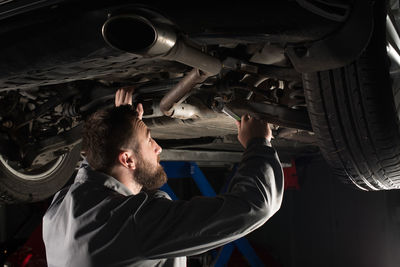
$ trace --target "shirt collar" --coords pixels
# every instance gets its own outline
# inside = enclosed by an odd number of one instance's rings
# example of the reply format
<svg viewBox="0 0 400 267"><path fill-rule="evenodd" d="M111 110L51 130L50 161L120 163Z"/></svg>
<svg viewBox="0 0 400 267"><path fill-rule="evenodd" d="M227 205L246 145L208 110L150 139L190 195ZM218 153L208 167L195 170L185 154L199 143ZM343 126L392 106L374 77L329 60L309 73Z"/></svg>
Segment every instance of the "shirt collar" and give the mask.
<svg viewBox="0 0 400 267"><path fill-rule="evenodd" d="M84 182L89 181L94 182L100 184L121 194L125 196L133 195L133 193L123 184L113 177L104 173L98 171L92 170L85 158L82 162L75 179L75 182Z"/></svg>

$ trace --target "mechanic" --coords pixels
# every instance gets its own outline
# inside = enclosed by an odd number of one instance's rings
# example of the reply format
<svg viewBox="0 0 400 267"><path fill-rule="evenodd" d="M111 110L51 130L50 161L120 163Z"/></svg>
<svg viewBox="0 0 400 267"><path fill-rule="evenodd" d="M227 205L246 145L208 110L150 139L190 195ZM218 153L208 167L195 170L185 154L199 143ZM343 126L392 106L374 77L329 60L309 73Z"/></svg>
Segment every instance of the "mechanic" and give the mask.
<svg viewBox="0 0 400 267"><path fill-rule="evenodd" d="M186 256L202 253L240 238L261 226L280 208L283 194L283 175L281 165L275 150L270 145L272 133L268 124L262 121L246 115L236 124L238 128L238 139L245 149L240 165L230 184L228 192L214 197L195 197L188 201L178 200L172 201L167 194L157 189L166 182L167 177L159 162L160 147L152 138L149 130L142 121L143 109L140 103L135 111L131 105L132 91L119 90L116 95L116 108L96 111L85 123L83 137L83 148L86 158L80 168L72 185L63 189L56 194L43 220L43 238L45 243L48 266L84 267L99 266L186 266Z"/></svg>

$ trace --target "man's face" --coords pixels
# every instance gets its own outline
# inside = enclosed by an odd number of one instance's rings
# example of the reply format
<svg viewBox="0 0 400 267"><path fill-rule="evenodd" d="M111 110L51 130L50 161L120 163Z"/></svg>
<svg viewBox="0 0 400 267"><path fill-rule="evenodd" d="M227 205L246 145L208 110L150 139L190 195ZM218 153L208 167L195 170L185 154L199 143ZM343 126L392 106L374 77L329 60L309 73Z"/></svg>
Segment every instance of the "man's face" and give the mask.
<svg viewBox="0 0 400 267"><path fill-rule="evenodd" d="M144 125L138 129L139 152L136 158L136 168L134 172L134 178L136 182L143 186L144 190L154 190L159 188L166 183L167 179L166 173L162 167L159 162L159 155L162 149L151 137L150 130Z"/></svg>

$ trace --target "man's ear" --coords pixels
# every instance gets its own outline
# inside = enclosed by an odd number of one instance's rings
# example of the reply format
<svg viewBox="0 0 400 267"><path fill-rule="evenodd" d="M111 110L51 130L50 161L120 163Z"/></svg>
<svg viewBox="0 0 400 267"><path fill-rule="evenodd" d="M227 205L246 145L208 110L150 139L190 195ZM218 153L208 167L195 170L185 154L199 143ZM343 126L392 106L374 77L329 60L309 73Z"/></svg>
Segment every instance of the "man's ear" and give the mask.
<svg viewBox="0 0 400 267"><path fill-rule="evenodd" d="M131 151L123 151L119 153L118 158L119 163L125 167L131 170L134 170L136 167L136 161L134 155Z"/></svg>

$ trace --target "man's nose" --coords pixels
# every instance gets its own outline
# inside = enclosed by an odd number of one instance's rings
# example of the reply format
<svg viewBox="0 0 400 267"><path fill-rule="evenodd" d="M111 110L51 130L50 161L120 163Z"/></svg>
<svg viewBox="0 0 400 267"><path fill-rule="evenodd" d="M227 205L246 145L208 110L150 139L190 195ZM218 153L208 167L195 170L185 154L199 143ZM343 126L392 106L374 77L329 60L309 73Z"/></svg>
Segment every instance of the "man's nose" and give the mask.
<svg viewBox="0 0 400 267"><path fill-rule="evenodd" d="M160 147L155 141L155 151L158 156L162 151L161 145Z"/></svg>

